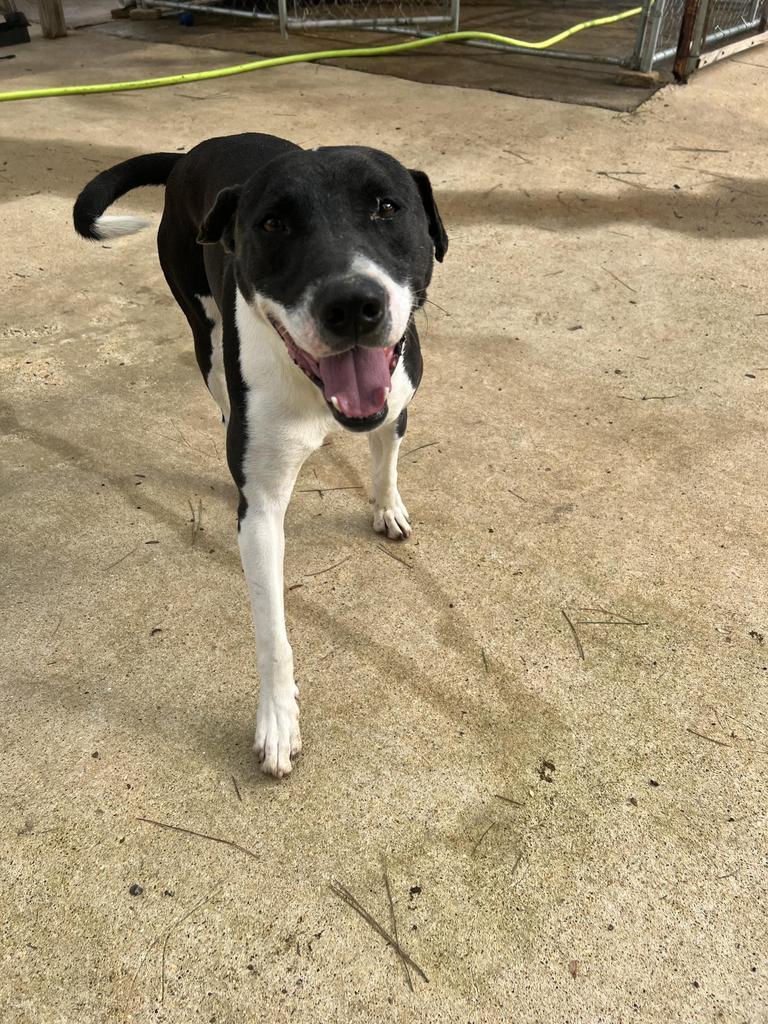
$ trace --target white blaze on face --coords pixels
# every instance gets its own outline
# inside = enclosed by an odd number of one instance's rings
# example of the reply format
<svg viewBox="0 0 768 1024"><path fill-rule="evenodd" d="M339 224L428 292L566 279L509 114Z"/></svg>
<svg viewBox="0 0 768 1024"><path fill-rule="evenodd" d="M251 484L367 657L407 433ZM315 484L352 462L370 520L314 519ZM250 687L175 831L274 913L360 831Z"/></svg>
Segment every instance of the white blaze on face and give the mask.
<svg viewBox="0 0 768 1024"><path fill-rule="evenodd" d="M389 326L388 346L396 344L403 336L407 327L412 311L414 298L412 290L404 285L397 284L384 269L374 262L366 257L356 256L352 262L351 273L373 279L384 289L388 300Z"/></svg>
<svg viewBox="0 0 768 1024"><path fill-rule="evenodd" d="M320 327L312 311L318 286L315 282L306 289L299 303L289 309L275 300L256 294L254 303L265 319L273 317L287 330L296 345L317 361L331 354L333 350L324 343ZM388 317L388 335L385 343L387 347L397 344L404 335L412 312L414 296L410 287L396 283L386 271L367 257L357 256L351 262L348 275L367 277L377 282L383 289L387 297Z"/></svg>

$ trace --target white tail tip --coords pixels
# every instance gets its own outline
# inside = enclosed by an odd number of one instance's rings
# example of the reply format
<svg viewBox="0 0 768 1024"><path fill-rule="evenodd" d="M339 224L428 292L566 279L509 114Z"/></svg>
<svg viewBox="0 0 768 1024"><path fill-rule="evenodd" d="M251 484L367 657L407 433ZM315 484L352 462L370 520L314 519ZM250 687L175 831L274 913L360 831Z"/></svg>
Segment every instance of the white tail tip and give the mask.
<svg viewBox="0 0 768 1024"><path fill-rule="evenodd" d="M133 216L105 215L96 220L93 226L94 234L101 240L106 240L128 235L134 234L150 226L150 222Z"/></svg>

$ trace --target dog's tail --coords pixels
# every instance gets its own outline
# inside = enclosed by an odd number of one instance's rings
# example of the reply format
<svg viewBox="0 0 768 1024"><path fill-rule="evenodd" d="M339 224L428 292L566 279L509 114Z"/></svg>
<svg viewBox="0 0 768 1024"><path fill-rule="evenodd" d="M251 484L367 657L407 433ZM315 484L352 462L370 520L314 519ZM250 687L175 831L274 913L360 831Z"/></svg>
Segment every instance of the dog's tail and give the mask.
<svg viewBox="0 0 768 1024"><path fill-rule="evenodd" d="M153 185L164 185L176 163L183 157L184 153L157 153L139 156L123 162L99 174L81 192L74 205L73 214L75 230L85 239L104 240L135 233L150 225L148 221L132 216L104 216L104 211L121 196L137 187Z"/></svg>

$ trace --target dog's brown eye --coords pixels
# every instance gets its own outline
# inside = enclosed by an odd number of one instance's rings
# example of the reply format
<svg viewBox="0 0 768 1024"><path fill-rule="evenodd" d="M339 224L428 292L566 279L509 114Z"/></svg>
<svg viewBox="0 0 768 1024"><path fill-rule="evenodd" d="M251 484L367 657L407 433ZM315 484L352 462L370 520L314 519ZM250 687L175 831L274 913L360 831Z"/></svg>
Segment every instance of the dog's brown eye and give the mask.
<svg viewBox="0 0 768 1024"><path fill-rule="evenodd" d="M397 210L396 204L390 199L383 198L378 200L377 209L375 215L375 219L389 219L393 217Z"/></svg>
<svg viewBox="0 0 768 1024"><path fill-rule="evenodd" d="M268 217L262 222L261 226L262 230L272 233L281 232L286 232L286 225L279 218L273 217Z"/></svg>

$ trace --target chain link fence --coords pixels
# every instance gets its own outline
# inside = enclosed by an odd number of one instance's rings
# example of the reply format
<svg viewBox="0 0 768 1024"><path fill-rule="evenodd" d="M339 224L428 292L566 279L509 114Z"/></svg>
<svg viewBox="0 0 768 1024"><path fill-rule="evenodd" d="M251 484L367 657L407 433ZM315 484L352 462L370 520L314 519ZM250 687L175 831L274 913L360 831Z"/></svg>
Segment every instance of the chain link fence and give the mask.
<svg viewBox="0 0 768 1024"><path fill-rule="evenodd" d="M224 15L277 25L284 36L291 30L325 28L359 30L386 31L396 28L429 28L429 34L448 31L458 26L459 0L138 0L141 6L183 11Z"/></svg>
<svg viewBox="0 0 768 1024"><path fill-rule="evenodd" d="M676 52L686 0L657 0L659 8L659 24L655 60L659 59L656 55L669 51L672 55Z"/></svg>
<svg viewBox="0 0 768 1024"><path fill-rule="evenodd" d="M760 25L761 15L765 13L765 4L757 0L714 0L709 5L705 30L705 38L708 44L719 41L726 33L734 34L749 30Z"/></svg>
<svg viewBox="0 0 768 1024"><path fill-rule="evenodd" d="M435 32L449 30L452 20L452 0L288 0L288 26L299 28L342 27L357 29L384 29L394 26L431 26Z"/></svg>
<svg viewBox="0 0 768 1024"><path fill-rule="evenodd" d="M767 38L768 0L635 0L635 5L625 0L504 0L466 0L460 9L461 0L137 0L142 6L227 15L275 25L285 37L291 31L322 29L368 30L424 37L466 28L533 39L556 35L575 24L589 28L589 32L570 35L560 47L549 49L510 49L489 41L469 41L469 45L523 54L613 65L646 72L671 62L676 56L690 71L727 54L713 50L733 40L747 40L746 46ZM600 18L616 23L594 27L583 24ZM727 49L740 48L738 42Z"/></svg>
<svg viewBox="0 0 768 1024"><path fill-rule="evenodd" d="M732 38L761 31L765 24L768 7L766 0L703 0L698 7L691 44L691 53L695 56ZM647 14L646 46L642 63L643 70L648 70L674 57L677 52L685 10L690 4L685 0L655 0Z"/></svg>

